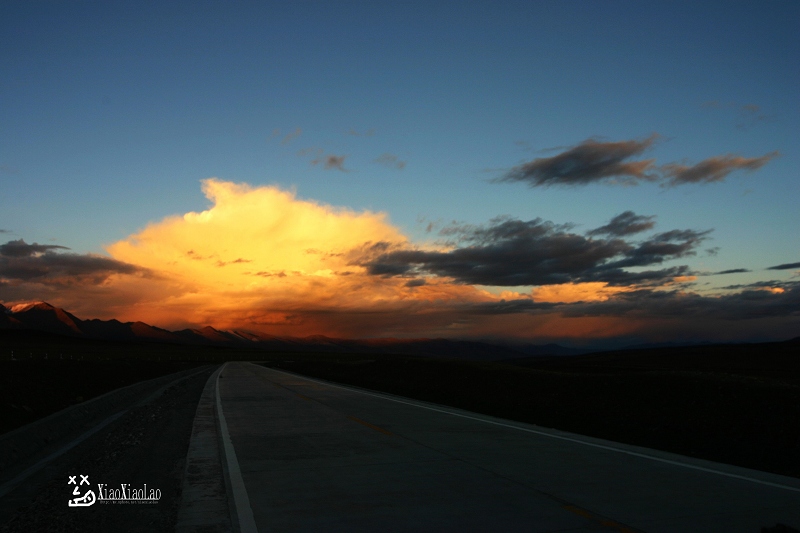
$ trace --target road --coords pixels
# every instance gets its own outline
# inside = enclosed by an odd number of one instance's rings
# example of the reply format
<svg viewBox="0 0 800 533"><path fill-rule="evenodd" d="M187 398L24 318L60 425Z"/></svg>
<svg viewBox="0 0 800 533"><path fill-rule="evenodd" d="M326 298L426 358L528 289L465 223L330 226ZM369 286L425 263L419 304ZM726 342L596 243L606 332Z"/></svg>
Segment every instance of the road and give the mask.
<svg viewBox="0 0 800 533"><path fill-rule="evenodd" d="M242 530L275 531L537 531L753 532L782 523L800 529L800 480L603 441L401 398L329 384L248 363L227 363L216 380L223 417L223 440L229 436L228 473Z"/></svg>

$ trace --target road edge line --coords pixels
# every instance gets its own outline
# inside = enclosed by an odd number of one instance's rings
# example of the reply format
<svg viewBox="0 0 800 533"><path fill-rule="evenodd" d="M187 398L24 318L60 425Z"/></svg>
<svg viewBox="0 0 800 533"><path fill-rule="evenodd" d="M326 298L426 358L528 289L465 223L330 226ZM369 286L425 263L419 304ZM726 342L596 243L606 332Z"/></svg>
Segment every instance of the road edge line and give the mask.
<svg viewBox="0 0 800 533"><path fill-rule="evenodd" d="M236 514L238 529L241 533L258 533L252 510L237 458L228 430L222 406L219 385L219 379L228 363L225 363L216 377L215 388L217 417L220 429L220 438L223 445L222 449L227 469L227 476L231 489L232 501Z"/></svg>

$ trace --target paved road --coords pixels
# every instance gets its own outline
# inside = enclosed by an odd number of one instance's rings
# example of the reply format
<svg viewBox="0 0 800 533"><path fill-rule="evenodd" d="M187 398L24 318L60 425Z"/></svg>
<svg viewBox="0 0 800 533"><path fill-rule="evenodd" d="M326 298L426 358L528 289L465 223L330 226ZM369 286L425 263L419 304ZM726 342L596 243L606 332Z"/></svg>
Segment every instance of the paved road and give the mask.
<svg viewBox="0 0 800 533"><path fill-rule="evenodd" d="M247 363L228 363L218 379L222 407L250 509L239 509L245 521L250 510L259 531L538 531L755 532L779 522L800 529L800 480L751 471L549 430L386 395L377 395L320 382Z"/></svg>

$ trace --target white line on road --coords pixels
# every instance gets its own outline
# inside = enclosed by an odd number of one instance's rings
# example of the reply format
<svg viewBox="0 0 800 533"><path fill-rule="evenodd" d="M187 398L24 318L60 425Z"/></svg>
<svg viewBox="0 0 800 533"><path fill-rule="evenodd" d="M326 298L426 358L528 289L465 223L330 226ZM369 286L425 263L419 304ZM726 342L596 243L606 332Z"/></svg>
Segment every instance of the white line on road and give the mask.
<svg viewBox="0 0 800 533"><path fill-rule="evenodd" d="M567 441L625 454L692 469L743 480L796 492L800 492L800 488L757 479L750 477L672 460L601 444L589 442L579 439L550 433L477 417L437 408L380 394L365 391L311 378L290 372L269 368L274 371L320 384L399 403L464 418L535 434L543 436Z"/></svg>
<svg viewBox="0 0 800 533"><path fill-rule="evenodd" d="M230 483L232 489L234 504L237 514L240 533L258 533L249 499L234 448L228 430L222 407L219 386L219 377L228 363L225 363L217 376L215 385L216 393L216 405L224 454L227 464Z"/></svg>

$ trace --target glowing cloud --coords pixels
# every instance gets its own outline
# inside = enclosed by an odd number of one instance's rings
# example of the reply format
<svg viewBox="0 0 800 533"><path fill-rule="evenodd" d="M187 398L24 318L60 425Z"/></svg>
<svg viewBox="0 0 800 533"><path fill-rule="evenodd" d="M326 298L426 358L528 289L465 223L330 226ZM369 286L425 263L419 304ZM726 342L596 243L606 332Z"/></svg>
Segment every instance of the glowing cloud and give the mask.
<svg viewBox="0 0 800 533"><path fill-rule="evenodd" d="M170 329L207 326L292 336L506 338L548 341L682 334L726 339L750 334L766 323L778 338L796 331L797 310L800 306L800 282L772 280L724 288L740 292L715 295L690 291L698 276L687 265L646 271L640 269L691 256L708 231L672 230L637 240L624 239L652 228L652 218L625 211L594 232L599 238L571 233L572 225L558 225L540 220L494 219L482 226L451 225L438 232L449 239L442 244L413 243L381 213L350 210L303 199L276 186L253 186L209 179L201 183L210 205L206 210L163 219L106 248L111 257L73 253L61 245L28 243L20 239L0 244L0 302L13 303L43 298L82 317L138 321ZM786 271L798 263L788 263L771 268Z"/></svg>
<svg viewBox="0 0 800 533"><path fill-rule="evenodd" d="M633 290L626 287L609 286L606 282L587 282L585 283L570 283L535 287L531 293L534 300L538 302L561 303L565 303L601 301L605 301L617 293Z"/></svg>
<svg viewBox="0 0 800 533"><path fill-rule="evenodd" d="M203 181L203 192L214 205L201 213L192 212L153 223L140 232L106 248L115 259L147 268L161 276L174 290L174 294L159 301L157 310L147 303L128 317L152 321L155 314L164 323L214 324L219 327L254 327L295 334L319 333L317 316L335 312L387 312L411 301L486 299L491 297L477 289L440 282L428 284L410 283L405 279L387 280L368 275L364 267L353 264L351 251L381 243L387 246L404 246L408 240L381 213L357 212L299 199L292 193L273 186L256 187L210 179Z"/></svg>

